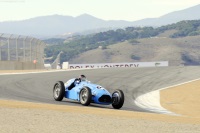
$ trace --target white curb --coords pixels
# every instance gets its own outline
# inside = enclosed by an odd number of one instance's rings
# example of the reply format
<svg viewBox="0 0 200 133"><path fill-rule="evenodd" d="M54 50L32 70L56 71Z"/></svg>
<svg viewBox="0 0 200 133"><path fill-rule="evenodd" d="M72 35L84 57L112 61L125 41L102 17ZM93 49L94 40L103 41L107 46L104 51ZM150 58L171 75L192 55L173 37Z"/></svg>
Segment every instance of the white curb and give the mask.
<svg viewBox="0 0 200 133"><path fill-rule="evenodd" d="M179 115L175 113L168 110L164 108L160 105L160 91L166 89L167 89L178 86L189 83L199 80L200 80L200 78L196 79L189 81L174 85L162 88L158 90L147 93L140 96L135 99L134 102L137 106L143 109L154 112L164 114L177 115Z"/></svg>

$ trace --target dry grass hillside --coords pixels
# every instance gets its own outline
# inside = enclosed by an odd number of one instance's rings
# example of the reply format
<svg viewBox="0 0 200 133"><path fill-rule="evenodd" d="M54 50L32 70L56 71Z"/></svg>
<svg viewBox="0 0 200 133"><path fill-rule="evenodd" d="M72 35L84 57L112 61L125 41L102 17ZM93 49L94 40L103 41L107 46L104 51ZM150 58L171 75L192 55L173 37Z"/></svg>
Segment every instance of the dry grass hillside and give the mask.
<svg viewBox="0 0 200 133"><path fill-rule="evenodd" d="M151 38L139 39L137 40L139 43L132 44L127 41L108 46L107 49L102 49L100 48L83 53L79 55L75 58L69 61L71 63L101 63L128 62L135 62L156 61L169 61L170 66L185 65L200 65L200 36L192 36L180 38L169 38L169 35L175 32L176 31L168 31L165 33L163 33L156 37Z"/></svg>

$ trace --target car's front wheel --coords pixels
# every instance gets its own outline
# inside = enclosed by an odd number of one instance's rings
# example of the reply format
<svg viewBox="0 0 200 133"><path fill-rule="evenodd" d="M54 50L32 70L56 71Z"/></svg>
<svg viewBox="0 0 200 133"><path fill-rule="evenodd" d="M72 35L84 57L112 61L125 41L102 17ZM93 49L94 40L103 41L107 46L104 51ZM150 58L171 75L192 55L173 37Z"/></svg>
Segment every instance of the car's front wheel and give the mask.
<svg viewBox="0 0 200 133"><path fill-rule="evenodd" d="M112 104L113 108L118 109L119 109L123 106L124 102L124 94L122 90L115 90L112 95Z"/></svg>
<svg viewBox="0 0 200 133"><path fill-rule="evenodd" d="M91 102L92 97L91 90L91 89L87 87L83 87L81 91L80 92L79 99L80 97L80 103L85 106L88 106Z"/></svg>
<svg viewBox="0 0 200 133"><path fill-rule="evenodd" d="M53 90L53 96L56 101L62 101L63 97L64 97L65 91L64 83L61 81L59 81L55 83Z"/></svg>

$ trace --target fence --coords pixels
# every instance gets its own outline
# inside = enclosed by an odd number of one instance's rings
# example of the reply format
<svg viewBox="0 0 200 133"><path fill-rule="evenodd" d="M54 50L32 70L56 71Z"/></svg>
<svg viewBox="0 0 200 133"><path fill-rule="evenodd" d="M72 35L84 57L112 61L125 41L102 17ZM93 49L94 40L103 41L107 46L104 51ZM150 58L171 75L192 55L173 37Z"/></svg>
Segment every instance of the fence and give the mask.
<svg viewBox="0 0 200 133"><path fill-rule="evenodd" d="M10 34L6 34L0 33L0 62L4 62L5 65L5 61L10 62L23 62L23 64L28 63L33 63L33 66L37 66L37 68L44 68L44 51L45 43L38 39L32 37L17 35ZM24 68L23 66L23 69L30 69L28 68ZM32 67L31 68L32 70Z"/></svg>

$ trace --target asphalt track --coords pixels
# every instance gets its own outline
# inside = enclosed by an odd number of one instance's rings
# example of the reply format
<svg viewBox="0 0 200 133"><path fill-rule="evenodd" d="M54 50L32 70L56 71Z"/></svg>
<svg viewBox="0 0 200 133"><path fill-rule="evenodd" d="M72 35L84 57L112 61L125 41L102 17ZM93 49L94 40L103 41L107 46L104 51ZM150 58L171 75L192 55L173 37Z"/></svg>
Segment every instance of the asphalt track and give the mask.
<svg viewBox="0 0 200 133"><path fill-rule="evenodd" d="M8 99L24 101L42 103L59 104L77 106L81 106L78 102L70 101L65 99L61 102L54 101L52 94L53 86L56 81L66 81L71 78L77 77L81 74L85 74L90 81L100 85L112 92L116 89L122 89L125 95L125 102L122 110L143 111L145 110L141 109L134 104L134 99L139 96L143 94L169 86L177 84L191 80L196 79L200 77L200 67L157 67L155 68L128 68L96 69L88 70L68 71L64 71L44 73L17 74L7 75L0 75L0 99ZM90 107L105 108L113 108L110 106L102 106L91 104Z"/></svg>

